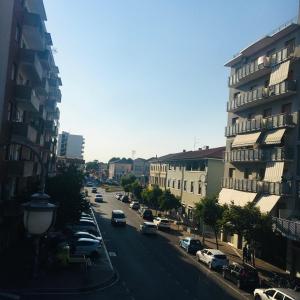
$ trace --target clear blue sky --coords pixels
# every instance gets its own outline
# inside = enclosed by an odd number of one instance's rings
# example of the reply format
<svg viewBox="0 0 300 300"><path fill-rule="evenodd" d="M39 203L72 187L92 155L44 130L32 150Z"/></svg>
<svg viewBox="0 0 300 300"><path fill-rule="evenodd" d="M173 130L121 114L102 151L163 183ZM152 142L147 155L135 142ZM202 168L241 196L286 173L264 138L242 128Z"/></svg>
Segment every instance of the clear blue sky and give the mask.
<svg viewBox="0 0 300 300"><path fill-rule="evenodd" d="M63 79L60 129L76 134L83 134L86 140L85 159L106 161L113 156L131 157L131 150L136 150L136 157L148 157L180 151L183 149L192 150L194 146L194 137L197 137L197 148L203 145L220 146L225 145L224 130L226 123L226 112L225 107L228 96L227 79L229 70L223 66L235 53L297 15L298 0L206 0L44 0L48 19L46 26L52 35L54 46L57 51L55 58Z"/></svg>

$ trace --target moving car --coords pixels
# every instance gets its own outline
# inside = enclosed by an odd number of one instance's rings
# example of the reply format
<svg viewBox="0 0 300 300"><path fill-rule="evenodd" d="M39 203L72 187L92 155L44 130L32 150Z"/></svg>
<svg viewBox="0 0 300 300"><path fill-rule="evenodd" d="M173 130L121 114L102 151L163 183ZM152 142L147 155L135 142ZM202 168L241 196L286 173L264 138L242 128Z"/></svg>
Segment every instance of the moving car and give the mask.
<svg viewBox="0 0 300 300"><path fill-rule="evenodd" d="M170 229L170 221L166 218L162 218L158 217L154 219L153 222L157 227L157 229Z"/></svg>
<svg viewBox="0 0 300 300"><path fill-rule="evenodd" d="M98 237L90 233L83 231L78 231L73 234L73 238L77 239L77 240L81 238L86 238L96 240L102 241L102 237L98 236Z"/></svg>
<svg viewBox="0 0 300 300"><path fill-rule="evenodd" d="M152 210L150 209L144 209L142 213L141 214L142 218L146 220L151 222L153 221L153 217Z"/></svg>
<svg viewBox="0 0 300 300"><path fill-rule="evenodd" d="M126 224L126 218L124 212L121 210L114 210L112 211L111 224L114 225L118 225L125 226Z"/></svg>
<svg viewBox="0 0 300 300"><path fill-rule="evenodd" d="M231 281L236 284L238 288L242 289L243 288L255 288L259 286L260 284L258 273L256 269L250 265L246 264L243 264L233 263L223 267L223 278L227 279Z"/></svg>
<svg viewBox="0 0 300 300"><path fill-rule="evenodd" d="M157 229L156 225L152 222L142 222L144 223L140 225L140 232L144 234L156 234Z"/></svg>
<svg viewBox="0 0 300 300"><path fill-rule="evenodd" d="M223 268L223 266L227 266L229 262L225 254L222 252L216 249L205 249L197 251L196 255L198 260L208 265L209 268L212 269Z"/></svg>
<svg viewBox="0 0 300 300"><path fill-rule="evenodd" d="M131 202L129 206L131 206L129 207L135 210L138 210L140 206L139 202L135 201L134 201L132 202Z"/></svg>
<svg viewBox="0 0 300 300"><path fill-rule="evenodd" d="M300 293L294 290L286 288L270 288L268 289L255 289L254 292L254 299L257 300L271 300L275 299L294 300L299 300L300 298Z"/></svg>
<svg viewBox="0 0 300 300"><path fill-rule="evenodd" d="M181 239L180 238L179 245L180 247L186 250L187 254L188 253L194 254L201 249L202 249L202 245L199 239L198 239L191 237L185 237Z"/></svg>
<svg viewBox="0 0 300 300"><path fill-rule="evenodd" d="M103 202L103 196L100 194L96 194L95 197L95 202L98 202L99 203Z"/></svg>
<svg viewBox="0 0 300 300"><path fill-rule="evenodd" d="M92 188L92 193L97 193L97 188L95 187Z"/></svg>
<svg viewBox="0 0 300 300"><path fill-rule="evenodd" d="M73 255L77 256L80 255L84 255L94 258L98 257L100 254L101 246L101 242L98 240L86 238L79 238L74 244L74 250Z"/></svg>

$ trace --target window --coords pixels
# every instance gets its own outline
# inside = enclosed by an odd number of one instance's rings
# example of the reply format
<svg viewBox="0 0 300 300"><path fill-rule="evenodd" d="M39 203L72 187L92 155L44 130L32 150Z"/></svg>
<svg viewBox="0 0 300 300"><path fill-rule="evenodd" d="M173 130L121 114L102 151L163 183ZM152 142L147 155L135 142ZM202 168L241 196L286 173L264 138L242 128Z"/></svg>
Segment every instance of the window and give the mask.
<svg viewBox="0 0 300 300"><path fill-rule="evenodd" d="M284 296L281 292L277 292L274 297L274 299L281 300L285 299L284 298Z"/></svg>
<svg viewBox="0 0 300 300"><path fill-rule="evenodd" d="M272 289L266 291L266 295L270 297L274 297L272 296L274 295L276 291Z"/></svg>
<svg viewBox="0 0 300 300"><path fill-rule="evenodd" d="M15 36L15 40L18 44L20 40L20 38L21 34L20 36L21 30L19 25L16 26Z"/></svg>
<svg viewBox="0 0 300 300"><path fill-rule="evenodd" d="M167 184L168 187L170 187L170 179L168 179Z"/></svg>
<svg viewBox="0 0 300 300"><path fill-rule="evenodd" d="M190 192L193 193L194 191L194 182L191 182L190 188Z"/></svg>
<svg viewBox="0 0 300 300"><path fill-rule="evenodd" d="M235 168L229 168L229 178L234 178L235 176Z"/></svg>
<svg viewBox="0 0 300 300"><path fill-rule="evenodd" d="M249 174L250 172L248 168L247 167L244 171L244 177L245 179L249 179Z"/></svg>
<svg viewBox="0 0 300 300"><path fill-rule="evenodd" d="M17 66L14 62L12 65L11 74L11 80L15 81L16 80Z"/></svg>
<svg viewBox="0 0 300 300"><path fill-rule="evenodd" d="M175 188L175 179L173 179L172 186L172 188Z"/></svg>
<svg viewBox="0 0 300 300"><path fill-rule="evenodd" d="M198 185L198 193L199 195L202 194L201 182L199 182Z"/></svg>
<svg viewBox="0 0 300 300"><path fill-rule="evenodd" d="M281 108L282 113L290 114L291 112L292 107L291 103L287 103L287 104L282 105L282 110Z"/></svg>
<svg viewBox="0 0 300 300"><path fill-rule="evenodd" d="M188 181L184 180L183 190L186 191L187 189L187 182Z"/></svg>
<svg viewBox="0 0 300 300"><path fill-rule="evenodd" d="M292 52L293 54L295 47L295 38L294 38L292 39L291 39L285 42L285 46L287 47L287 55L290 56Z"/></svg>
<svg viewBox="0 0 300 300"><path fill-rule="evenodd" d="M233 126L237 124L238 124L238 119L240 118L236 117L234 118L232 118L232 126Z"/></svg>
<svg viewBox="0 0 300 300"><path fill-rule="evenodd" d="M177 182L177 189L180 189L181 187L181 181L179 179Z"/></svg>
<svg viewBox="0 0 300 300"><path fill-rule="evenodd" d="M266 118L272 116L272 108L266 108L268 109L264 109L263 112L263 118Z"/></svg>

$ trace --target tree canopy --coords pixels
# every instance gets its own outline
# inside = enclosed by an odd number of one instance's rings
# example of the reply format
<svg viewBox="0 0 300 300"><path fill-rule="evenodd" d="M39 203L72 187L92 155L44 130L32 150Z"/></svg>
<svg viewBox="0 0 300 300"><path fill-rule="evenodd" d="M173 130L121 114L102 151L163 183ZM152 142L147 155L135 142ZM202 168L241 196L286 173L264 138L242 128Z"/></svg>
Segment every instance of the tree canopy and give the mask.
<svg viewBox="0 0 300 300"><path fill-rule="evenodd" d="M179 199L170 192L170 190L165 190L167 191L163 191L159 198L158 197L159 206L161 210L168 211L172 209L176 209L180 207L181 204Z"/></svg>
<svg viewBox="0 0 300 300"><path fill-rule="evenodd" d="M86 165L86 171L98 171L99 169L99 161L97 160L93 160L95 161L87 162Z"/></svg>

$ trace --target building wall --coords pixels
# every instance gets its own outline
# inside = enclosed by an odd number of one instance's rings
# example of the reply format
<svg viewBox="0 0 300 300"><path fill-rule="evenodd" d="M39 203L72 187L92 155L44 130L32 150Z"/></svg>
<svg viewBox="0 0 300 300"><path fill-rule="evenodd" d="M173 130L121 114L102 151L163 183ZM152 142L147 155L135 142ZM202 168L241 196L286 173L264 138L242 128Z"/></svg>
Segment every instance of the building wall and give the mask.
<svg viewBox="0 0 300 300"><path fill-rule="evenodd" d="M207 179L205 184L203 185L207 187L206 194L207 196L211 197L218 196L219 193L221 189L221 180L223 176L224 168L224 164L223 160L209 159L208 162L207 175Z"/></svg>
<svg viewBox="0 0 300 300"><path fill-rule="evenodd" d="M168 165L164 163L160 162L150 163L150 176L149 185L151 186L155 186L153 185L159 186L162 190L166 189L167 171Z"/></svg>
<svg viewBox="0 0 300 300"><path fill-rule="evenodd" d="M132 164L124 163L119 163L115 162L117 163L110 163L109 166L109 179L111 179L120 180L122 176L131 173L132 169Z"/></svg>
<svg viewBox="0 0 300 300"><path fill-rule="evenodd" d="M68 137L67 150L66 156L69 158L83 158L82 152L83 148L83 143L84 141L83 136L79 135L74 135L70 134Z"/></svg>

